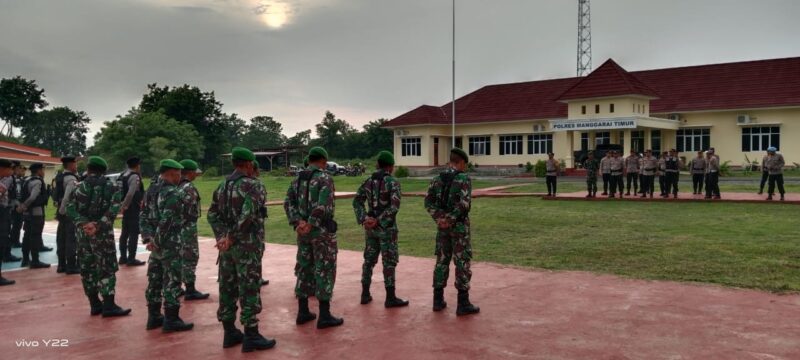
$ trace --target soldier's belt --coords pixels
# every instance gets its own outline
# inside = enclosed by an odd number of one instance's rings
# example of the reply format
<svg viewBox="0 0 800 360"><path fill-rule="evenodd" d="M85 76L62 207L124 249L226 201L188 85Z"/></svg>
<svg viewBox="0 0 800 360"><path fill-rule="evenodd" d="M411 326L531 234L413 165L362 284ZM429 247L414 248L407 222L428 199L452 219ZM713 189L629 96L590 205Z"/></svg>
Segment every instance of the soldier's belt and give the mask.
<svg viewBox="0 0 800 360"><path fill-rule="evenodd" d="M676 173L680 171L679 170L669 169L667 169L666 172Z"/></svg>
<svg viewBox="0 0 800 360"><path fill-rule="evenodd" d="M644 171L654 171L657 169L655 168L645 168Z"/></svg>

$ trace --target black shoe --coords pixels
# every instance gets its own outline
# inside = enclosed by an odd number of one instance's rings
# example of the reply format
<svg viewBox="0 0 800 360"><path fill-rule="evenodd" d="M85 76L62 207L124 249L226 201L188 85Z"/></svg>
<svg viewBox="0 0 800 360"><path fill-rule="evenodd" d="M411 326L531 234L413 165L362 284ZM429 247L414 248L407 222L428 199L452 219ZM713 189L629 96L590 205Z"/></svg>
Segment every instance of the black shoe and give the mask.
<svg viewBox="0 0 800 360"><path fill-rule="evenodd" d="M756 194L761 195L763 194L763 190L761 190Z"/></svg>
<svg viewBox="0 0 800 360"><path fill-rule="evenodd" d="M395 287L386 287L386 293L385 308L405 307L409 305L409 301L404 300L396 297L395 292Z"/></svg>
<svg viewBox="0 0 800 360"><path fill-rule="evenodd" d="M242 352L244 353L251 352L257 350L265 350L273 348L276 344L276 341L273 339L268 339L262 336L259 332L257 326L245 328L243 340L242 345Z"/></svg>
<svg viewBox="0 0 800 360"><path fill-rule="evenodd" d="M161 313L161 303L153 303L148 305L148 317L146 326L146 330L151 330L163 326L164 321L164 317Z"/></svg>
<svg viewBox="0 0 800 360"><path fill-rule="evenodd" d="M630 196L631 194L629 191L625 193L626 196Z"/></svg>
<svg viewBox="0 0 800 360"><path fill-rule="evenodd" d="M102 311L102 317L112 317L125 316L130 314L131 309L124 309L117 305L114 300L115 295L110 295L103 298Z"/></svg>
<svg viewBox="0 0 800 360"><path fill-rule="evenodd" d="M199 300L208 299L210 295L210 294L206 293L202 293L196 290L194 283L187 283L186 286L186 293L184 299L184 300L188 301L195 300Z"/></svg>
<svg viewBox="0 0 800 360"><path fill-rule="evenodd" d="M187 323L182 320L179 316L179 306L172 306L170 307L165 307L165 317L163 323L162 329L162 333L167 333L185 331L191 330L193 327L193 323Z"/></svg>
<svg viewBox="0 0 800 360"><path fill-rule="evenodd" d="M20 248L22 247L21 243L15 243L10 247L15 248Z"/></svg>
<svg viewBox="0 0 800 360"><path fill-rule="evenodd" d="M184 296L186 292L185 291L183 288L180 288L178 295L178 297Z"/></svg>
<svg viewBox="0 0 800 360"><path fill-rule="evenodd" d="M678 194L673 194L673 198L676 199L678 198Z"/></svg>
<svg viewBox="0 0 800 360"><path fill-rule="evenodd" d="M10 262L16 262L21 260L21 258L16 256L12 254L8 254L3 258L3 262L9 263Z"/></svg>
<svg viewBox="0 0 800 360"><path fill-rule="evenodd" d="M319 310L320 308L320 314L319 318L317 322L317 329L323 329L331 327L336 327L342 325L344 321L342 318L337 318L333 316L330 312L330 301L320 301Z"/></svg>
<svg viewBox="0 0 800 360"><path fill-rule="evenodd" d="M141 266L146 264L146 262L133 258L129 259L128 259L126 263L127 266Z"/></svg>
<svg viewBox="0 0 800 360"><path fill-rule="evenodd" d="M780 201L785 201L785 198L783 194L781 194L780 199Z"/></svg>
<svg viewBox="0 0 800 360"><path fill-rule="evenodd" d="M53 251L53 248L45 246L42 246L39 250L39 252L48 252Z"/></svg>
<svg viewBox="0 0 800 360"><path fill-rule="evenodd" d="M30 260L26 258L23 258L21 261L20 267L28 267L30 264Z"/></svg>
<svg viewBox="0 0 800 360"><path fill-rule="evenodd" d="M362 291L361 295L360 304L365 305L370 303L373 299L370 293L370 285L366 284L362 284Z"/></svg>
<svg viewBox="0 0 800 360"><path fill-rule="evenodd" d="M57 267L57 271L55 272L59 273L63 273L65 272L65 268L61 265L60 265L58 266Z"/></svg>
<svg viewBox="0 0 800 360"><path fill-rule="evenodd" d="M39 269L48 268L52 265L36 260L38 261L32 261L30 264L30 269Z"/></svg>
<svg viewBox="0 0 800 360"><path fill-rule="evenodd" d="M773 196L771 195L769 195L766 200L771 201L773 200Z"/></svg>
<svg viewBox="0 0 800 360"><path fill-rule="evenodd" d="M96 294L87 295L88 298L90 303L90 315L94 316L99 315L103 312L103 304L98 296L98 294L94 293Z"/></svg>
<svg viewBox="0 0 800 360"><path fill-rule="evenodd" d="M457 316L476 314L480 312L480 308L470 303L468 291L459 290L458 297Z"/></svg>
<svg viewBox="0 0 800 360"><path fill-rule="evenodd" d="M604 192L600 194L604 196L607 195L609 194L607 192Z"/></svg>
<svg viewBox="0 0 800 360"><path fill-rule="evenodd" d="M444 289L442 288L434 288L433 309L434 313L442 310L446 308L447 304L444 299Z"/></svg>
<svg viewBox="0 0 800 360"><path fill-rule="evenodd" d="M237 345L242 343L244 338L243 332L235 327L235 321L223 321L224 334L223 343L223 348L229 348Z"/></svg>
<svg viewBox="0 0 800 360"><path fill-rule="evenodd" d="M15 284L15 281L4 278L1 275L0 278L0 286L6 286Z"/></svg>
<svg viewBox="0 0 800 360"><path fill-rule="evenodd" d="M263 286L269 285L269 280L265 279L262 278L261 281L260 285Z"/></svg>
<svg viewBox="0 0 800 360"><path fill-rule="evenodd" d="M639 197L641 198L646 198L647 196L648 195L644 195L644 194Z"/></svg>
<svg viewBox="0 0 800 360"><path fill-rule="evenodd" d="M298 298L298 314L296 320L296 324L301 325L307 323L316 319L317 315L314 313L310 312L308 305L308 298Z"/></svg>
<svg viewBox="0 0 800 360"><path fill-rule="evenodd" d="M67 275L71 275L80 274L80 269L76 267L67 267L65 270L65 274Z"/></svg>
<svg viewBox="0 0 800 360"><path fill-rule="evenodd" d="M123 254L122 256L120 256L118 263L121 265L123 265L127 264L127 256L126 258Z"/></svg>

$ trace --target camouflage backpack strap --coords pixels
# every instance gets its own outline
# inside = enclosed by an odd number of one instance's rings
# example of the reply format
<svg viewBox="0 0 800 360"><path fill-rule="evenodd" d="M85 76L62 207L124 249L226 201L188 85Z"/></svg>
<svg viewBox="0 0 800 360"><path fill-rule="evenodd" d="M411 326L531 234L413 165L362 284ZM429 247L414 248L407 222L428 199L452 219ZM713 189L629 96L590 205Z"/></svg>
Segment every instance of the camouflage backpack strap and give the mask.
<svg viewBox="0 0 800 360"><path fill-rule="evenodd" d="M458 175L463 172L457 170L452 172L446 171L440 174L440 178L443 184L443 188L440 200L440 204L441 208L449 210L449 200L450 190L453 182Z"/></svg>
<svg viewBox="0 0 800 360"><path fill-rule="evenodd" d="M298 175L298 180L297 184L296 193L299 194L300 192L300 186L304 181L306 185L305 190L305 205L304 209L307 217L309 216L309 210L310 202L309 195L310 183L315 173L321 171L318 169L308 169L301 171Z"/></svg>
<svg viewBox="0 0 800 360"><path fill-rule="evenodd" d="M223 219L226 224L231 225L236 222L232 204L232 201L235 189L235 183L241 179L247 177L247 176L238 172L235 172L226 178L225 184L223 190L224 198L222 202L224 205L223 215Z"/></svg>
<svg viewBox="0 0 800 360"><path fill-rule="evenodd" d="M385 179L388 174L383 170L379 170L371 176L370 186L372 187L372 198L370 201L371 210L370 212L372 217L376 217L380 215L384 210L380 202L380 197L385 181ZM374 186L377 184L377 187Z"/></svg>

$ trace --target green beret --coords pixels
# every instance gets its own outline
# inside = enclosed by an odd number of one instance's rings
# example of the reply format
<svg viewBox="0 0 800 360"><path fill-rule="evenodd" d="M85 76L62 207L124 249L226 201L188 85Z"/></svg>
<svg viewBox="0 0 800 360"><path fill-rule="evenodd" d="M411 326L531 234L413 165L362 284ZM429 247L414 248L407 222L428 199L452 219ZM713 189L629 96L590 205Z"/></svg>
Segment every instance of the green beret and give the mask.
<svg viewBox="0 0 800 360"><path fill-rule="evenodd" d="M466 162L470 161L469 160L469 158L466 152L463 150L459 148L454 148L451 150L451 154L455 154L460 157Z"/></svg>
<svg viewBox="0 0 800 360"><path fill-rule="evenodd" d="M199 165L194 161L190 159L185 159L180 161L180 165L182 166L184 170L193 171L198 171L199 169Z"/></svg>
<svg viewBox="0 0 800 360"><path fill-rule="evenodd" d="M393 155L391 152L387 151L380 151L378 155L377 160L379 164L387 166L392 166L395 164L395 160Z"/></svg>
<svg viewBox="0 0 800 360"><path fill-rule="evenodd" d="M88 165L100 167L107 170L108 166L106 160L101 157L97 156L90 156L88 160Z"/></svg>
<svg viewBox="0 0 800 360"><path fill-rule="evenodd" d="M314 147L310 149L309 154L309 158L312 157L321 157L326 159L327 161L328 157L328 153L324 148L320 147Z"/></svg>
<svg viewBox="0 0 800 360"><path fill-rule="evenodd" d="M259 170L260 168L260 163L259 165L258 161L253 161L253 167L255 170Z"/></svg>
<svg viewBox="0 0 800 360"><path fill-rule="evenodd" d="M308 167L309 165L309 157L307 156L305 156L303 160L303 163L304 167Z"/></svg>
<svg viewBox="0 0 800 360"><path fill-rule="evenodd" d="M240 147L236 147L232 149L232 156L233 160L238 160L253 161L256 159L254 153L250 150L246 148Z"/></svg>
<svg viewBox="0 0 800 360"><path fill-rule="evenodd" d="M164 159L160 161L160 168L161 170L168 169L174 169L181 170L185 168L178 162L172 159Z"/></svg>

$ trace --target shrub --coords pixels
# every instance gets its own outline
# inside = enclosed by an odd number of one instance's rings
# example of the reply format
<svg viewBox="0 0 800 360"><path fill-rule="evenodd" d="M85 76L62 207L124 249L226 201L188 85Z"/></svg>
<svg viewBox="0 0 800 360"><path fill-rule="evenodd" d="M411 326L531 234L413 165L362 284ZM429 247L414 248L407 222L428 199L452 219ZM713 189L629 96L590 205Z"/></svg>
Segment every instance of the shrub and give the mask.
<svg viewBox="0 0 800 360"><path fill-rule="evenodd" d="M527 162L525 165L525 172L528 173L532 173L534 169L534 165L530 162Z"/></svg>
<svg viewBox="0 0 800 360"><path fill-rule="evenodd" d="M213 166L206 169L205 168L202 175L205 177L215 177L219 176L219 172L217 167L213 167Z"/></svg>
<svg viewBox="0 0 800 360"><path fill-rule="evenodd" d="M719 169L720 176L730 176L731 174L730 161L724 161L720 166L720 171Z"/></svg>
<svg viewBox="0 0 800 360"><path fill-rule="evenodd" d="M410 174L409 169L403 166L398 166L395 170L395 176L399 178L405 178L409 177Z"/></svg>
<svg viewBox="0 0 800 360"><path fill-rule="evenodd" d="M547 168L546 167L546 162L543 160L538 160L534 166L534 175L537 177L545 177L546 175Z"/></svg>

